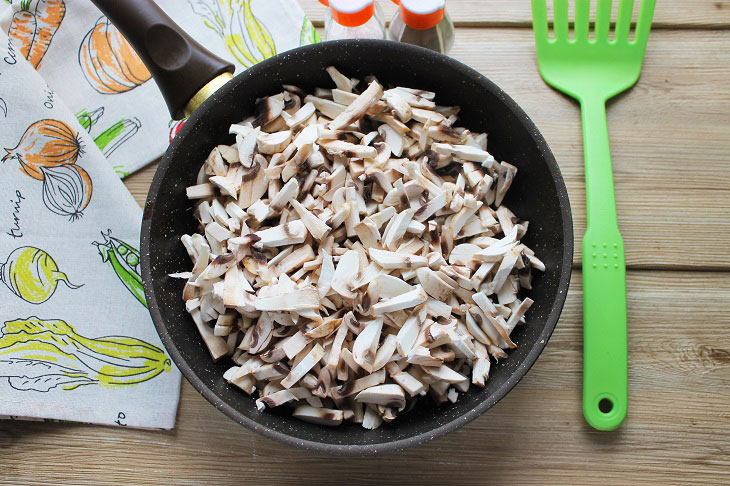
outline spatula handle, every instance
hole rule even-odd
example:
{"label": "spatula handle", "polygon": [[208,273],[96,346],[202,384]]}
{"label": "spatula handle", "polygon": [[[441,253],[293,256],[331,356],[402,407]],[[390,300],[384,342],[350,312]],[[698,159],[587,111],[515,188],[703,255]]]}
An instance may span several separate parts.
{"label": "spatula handle", "polygon": [[628,372],[626,281],[624,247],[622,238],[618,229],[605,107],[604,100],[581,100],[582,108],[587,208],[587,227],[582,247],[584,337],[583,406],[584,417],[591,426],[599,430],[611,430],[621,425],[626,416],[628,408]]}

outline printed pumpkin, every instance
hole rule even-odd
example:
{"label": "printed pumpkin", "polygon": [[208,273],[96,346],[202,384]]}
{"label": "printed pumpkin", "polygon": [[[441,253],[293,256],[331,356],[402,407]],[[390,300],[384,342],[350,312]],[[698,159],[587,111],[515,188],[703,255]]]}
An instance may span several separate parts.
{"label": "printed pumpkin", "polygon": [[95,90],[103,94],[114,94],[121,93],[131,90],[149,80],[151,75],[131,46],[118,30],[110,23],[106,17],[101,17],[83,39],[79,52],[79,63],[88,82]]}

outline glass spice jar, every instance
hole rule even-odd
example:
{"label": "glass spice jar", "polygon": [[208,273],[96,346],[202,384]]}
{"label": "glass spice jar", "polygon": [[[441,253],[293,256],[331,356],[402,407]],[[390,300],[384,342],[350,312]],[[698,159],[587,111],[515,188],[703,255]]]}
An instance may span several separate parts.
{"label": "glass spice jar", "polygon": [[416,45],[446,54],[450,51],[454,41],[454,25],[445,9],[445,0],[391,0],[400,7],[391,21],[389,29],[389,39]]}
{"label": "glass spice jar", "polygon": [[384,17],[382,11],[375,0],[319,0],[323,5],[328,6],[325,22],[325,40],[369,38],[376,39],[385,39],[386,35]]}

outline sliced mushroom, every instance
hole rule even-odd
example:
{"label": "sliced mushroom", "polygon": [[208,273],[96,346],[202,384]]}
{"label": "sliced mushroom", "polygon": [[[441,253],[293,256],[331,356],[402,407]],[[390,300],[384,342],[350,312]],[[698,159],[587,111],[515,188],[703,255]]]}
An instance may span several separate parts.
{"label": "sliced mushroom", "polygon": [[341,424],[344,418],[344,412],[341,410],[322,408],[317,408],[307,405],[300,405],[292,411],[292,416],[308,422],[314,423],[320,425],[333,426]]}
{"label": "sliced mushroom", "polygon": [[271,96],[257,100],[256,105],[256,111],[257,115],[255,120],[253,123],[256,127],[268,124],[270,122],[280,116],[285,106],[282,95],[275,96]]}
{"label": "sliced mushroom", "polygon": [[285,388],[290,388],[300,380],[308,372],[317,364],[324,354],[324,349],[318,344],[316,344],[311,350],[297,365],[293,367],[288,375],[279,383]]}
{"label": "sliced mushroom", "polygon": [[446,281],[449,280],[449,278],[439,272],[435,272],[427,267],[416,269],[416,274],[422,287],[427,294],[437,300],[444,302],[456,290],[456,285],[452,285]]}
{"label": "sliced mushroom", "polygon": [[311,235],[319,242],[331,229],[321,220],[307,209],[295,199],[291,199],[290,203],[301,219],[301,220]]}
{"label": "sliced mushroom", "polygon": [[319,309],[319,304],[318,295],[316,289],[304,289],[295,291],[282,295],[278,295],[270,297],[257,297],[255,300],[255,309],[261,311],[299,311],[309,309]]}
{"label": "sliced mushroom", "polygon": [[381,125],[378,129],[378,133],[382,136],[386,144],[390,150],[392,154],[396,157],[400,157],[402,154],[404,146],[404,140],[398,132],[388,125]]}
{"label": "sliced mushroom", "polygon": [[300,220],[296,220],[288,223],[253,233],[260,239],[258,243],[264,247],[274,247],[295,244],[303,243],[308,233],[305,224]]}
{"label": "sliced mushroom", "polygon": [[371,387],[362,391],[356,395],[355,399],[359,402],[377,404],[400,409],[405,408],[405,395],[403,390],[398,384],[385,384]]}
{"label": "sliced mushroom", "polygon": [[343,155],[347,157],[372,158],[376,157],[377,153],[376,148],[362,145],[358,145],[339,140],[332,140],[330,141],[322,141],[319,145],[330,154],[335,155]]}
{"label": "sliced mushroom", "polygon": [[364,327],[355,340],[352,347],[353,358],[357,364],[367,371],[372,373],[373,362],[380,337],[383,324],[383,319],[376,319],[365,323]]}
{"label": "sliced mushroom", "polygon": [[171,275],[187,279],[182,292],[185,304],[214,360],[229,356],[235,365],[224,373],[224,380],[248,394],[258,394],[257,409],[305,400],[293,408],[296,418],[333,426],[349,419],[371,429],[395,419],[427,391],[437,403],[457,401],[470,385],[486,386],[491,358],[506,359],[506,349],[517,347],[509,336],[533,303],[518,292],[532,287],[532,268],[545,271],[545,264],[521,242],[530,226],[501,204],[517,173],[516,166],[495,160],[487,150],[487,136],[456,125],[460,107],[435,105],[435,93],[403,87],[386,90],[370,75],[361,82],[329,68],[336,89],[317,88],[312,96],[291,85],[283,92],[257,101],[255,115],[229,127],[237,143],[217,145],[204,161],[187,196],[195,201],[194,215],[202,231],[180,238],[192,262],[192,270]]}
{"label": "sliced mushroom", "polygon": [[404,123],[409,121],[412,116],[411,108],[406,99],[400,94],[398,90],[389,90],[384,93],[383,98],[391,109],[394,115],[395,115]]}
{"label": "sliced mushroom", "polygon": [[293,115],[289,115],[285,112],[281,113],[286,123],[289,128],[294,128],[300,125],[310,118],[315,112],[315,105],[311,102],[307,102]]}
{"label": "sliced mushroom", "polygon": [[283,151],[289,144],[291,140],[291,130],[286,130],[273,133],[260,132],[257,138],[258,152],[265,154],[274,154]]}
{"label": "sliced mushroom", "polygon": [[415,212],[413,209],[407,209],[397,214],[392,220],[392,225],[388,228],[386,230],[383,235],[383,246],[391,251],[395,250],[406,232]]}
{"label": "sliced mushroom", "polygon": [[304,103],[312,103],[318,111],[328,118],[333,119],[337,118],[340,114],[344,112],[347,107],[334,101],[310,95],[307,95],[304,99]]}
{"label": "sliced mushroom", "polygon": [[199,185],[190,186],[186,188],[186,194],[189,199],[201,199],[213,196],[215,195],[215,186],[210,183],[197,184]]}
{"label": "sliced mushroom", "polygon": [[357,299],[357,294],[352,290],[358,271],[359,259],[356,251],[350,250],[345,253],[340,259],[338,263],[331,282],[331,288],[343,297],[350,299]]}
{"label": "sliced mushroom", "polygon": [[339,115],[329,124],[329,129],[341,129],[362,118],[370,107],[377,102],[382,95],[382,86],[374,80],[363,93],[354,101]]}
{"label": "sliced mushroom", "polygon": [[368,251],[370,256],[377,264],[386,269],[397,269],[412,268],[414,269],[427,266],[428,262],[426,258],[418,255],[403,255],[395,252],[370,248]]}
{"label": "sliced mushroom", "polygon": [[244,136],[238,134],[236,138],[236,143],[239,155],[240,164],[245,168],[251,168],[253,164],[255,150],[260,128],[255,129]]}

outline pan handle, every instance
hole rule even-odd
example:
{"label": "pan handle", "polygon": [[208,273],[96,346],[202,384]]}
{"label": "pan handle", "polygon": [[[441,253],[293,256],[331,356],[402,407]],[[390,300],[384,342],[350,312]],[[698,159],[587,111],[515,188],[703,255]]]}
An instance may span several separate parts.
{"label": "pan handle", "polygon": [[235,66],[215,55],[202,46],[186,33],[152,0],[91,0],[121,32],[134,48],[154,78],[165,100],[173,118],[178,119],[188,115],[210,94],[232,77]]}

